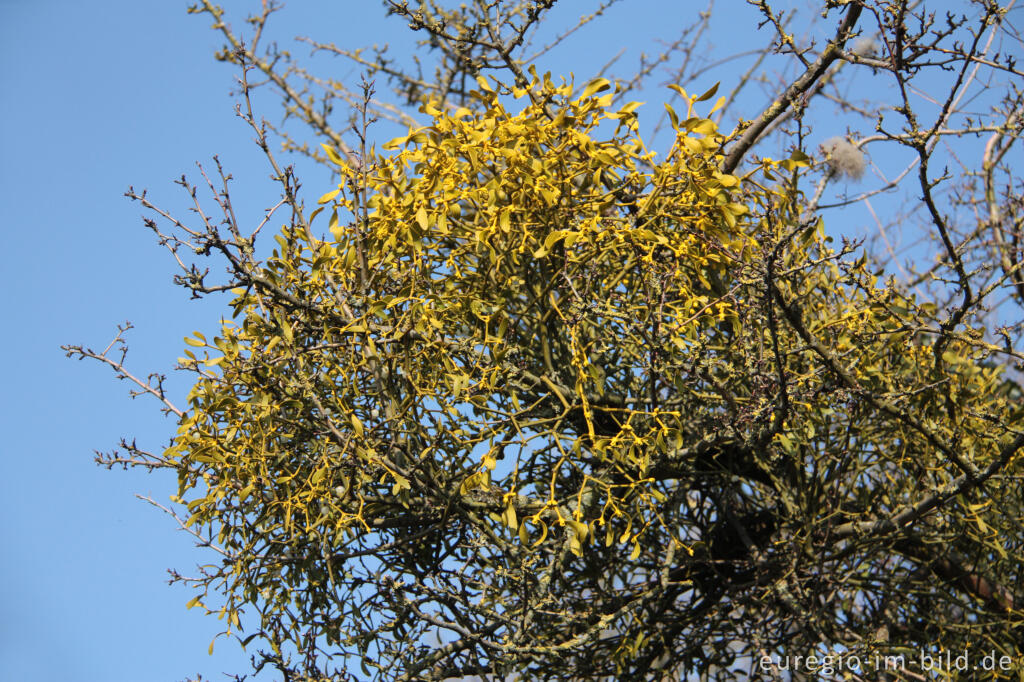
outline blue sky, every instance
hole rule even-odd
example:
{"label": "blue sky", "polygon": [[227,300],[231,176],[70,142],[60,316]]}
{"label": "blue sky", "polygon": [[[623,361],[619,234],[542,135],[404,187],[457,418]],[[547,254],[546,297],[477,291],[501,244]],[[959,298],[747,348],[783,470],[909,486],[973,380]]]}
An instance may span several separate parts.
{"label": "blue sky", "polygon": [[[220,640],[212,658],[205,651],[222,623],[184,607],[191,593],[165,584],[169,566],[185,572],[210,556],[197,552],[169,518],[134,497],[137,492],[165,503],[175,486],[170,475],[106,471],[94,465],[90,451],[112,449],[121,437],[137,438],[140,445],[157,450],[175,429],[151,401],[128,399],[127,386],[98,364],[67,361],[58,347],[65,342],[104,348],[122,321],[131,320],[129,366],[144,375],[152,371],[169,373],[188,333],[212,329],[222,310],[220,301],[191,302],[171,284],[173,265],[140,221],[141,209],[122,197],[129,185],[148,189],[158,202],[180,210],[182,197],[171,181],[217,153],[235,177],[235,202],[255,216],[274,201],[274,189],[249,134],[233,112],[232,69],[211,59],[220,44],[207,19],[186,15],[184,2],[0,0],[0,219],[6,243],[2,385],[7,387],[0,396],[5,434],[1,455],[7,472],[0,480],[4,558],[0,565],[0,680],[178,681],[198,673],[217,680],[221,671],[246,672],[247,658],[232,641]],[[308,34],[352,47],[388,41],[398,46],[409,39],[398,20],[385,20],[377,2],[305,0],[292,2],[271,26],[278,37]],[[586,74],[626,45],[651,50],[649,29],[685,25],[697,3],[638,2],[594,27],[583,46],[551,56],[551,67]],[[313,198],[330,188],[327,175],[302,176]],[[719,40],[727,50],[743,49],[743,38],[725,26]],[[236,24],[255,2],[223,2]],[[337,62],[338,76],[354,85],[359,72]],[[699,91],[730,74],[723,70],[692,88]],[[181,399],[189,386],[171,379],[171,394]]]}
{"label": "blue sky", "polygon": [[[185,572],[204,559],[168,517],[133,496],[140,492],[165,503],[175,484],[169,475],[106,471],[93,464],[91,450],[113,448],[122,436],[137,437],[139,444],[159,449],[175,428],[149,401],[128,399],[127,386],[98,364],[67,361],[58,345],[73,342],[104,348],[121,321],[132,320],[130,365],[142,373],[170,370],[190,330],[212,326],[220,313],[216,303],[192,304],[171,284],[172,266],[140,222],[140,209],[122,197],[128,186],[145,187],[172,206],[181,206],[173,179],[218,152],[258,211],[261,189],[268,190],[255,148],[233,114],[232,71],[210,58],[219,44],[206,19],[186,15],[184,2],[72,2],[0,0],[0,137],[4,151],[0,167],[0,218],[6,243],[2,385],[5,477],[0,478],[3,557],[0,567],[0,680],[178,681],[199,673],[217,680],[221,671],[245,672],[248,659],[232,641],[220,640],[212,658],[205,651],[222,623],[184,608],[189,591],[166,584],[168,566]],[[308,2],[280,19],[300,25],[332,2]],[[180,398],[188,388],[179,382],[171,386]]]}

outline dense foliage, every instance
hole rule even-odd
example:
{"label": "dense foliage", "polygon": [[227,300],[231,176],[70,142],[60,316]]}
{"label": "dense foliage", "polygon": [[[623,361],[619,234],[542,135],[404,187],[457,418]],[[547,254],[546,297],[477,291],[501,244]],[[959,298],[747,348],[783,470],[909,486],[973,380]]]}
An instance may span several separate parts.
{"label": "dense foliage", "polygon": [[[269,254],[258,255],[254,237],[212,224],[161,239],[175,252],[184,245],[225,256],[231,278],[227,285],[208,285],[201,270],[187,268],[181,282],[196,293],[231,290],[231,317],[214,339],[196,332],[180,365],[197,376],[170,447],[136,462],[176,470],[185,525],[220,552],[220,562],[203,568],[193,603],[217,612],[244,641],[262,644],[256,667],[269,664],[289,679],[437,679],[518,675],[523,679],[678,679],[694,672],[730,680],[788,653],[861,656],[858,672],[870,678],[873,655],[905,656],[911,668],[921,652],[970,650],[1017,658],[1024,642],[1021,461],[1023,406],[1010,327],[993,328],[988,313],[995,293],[1014,287],[1020,263],[975,270],[937,215],[934,224],[949,249],[944,270],[930,272],[950,298],[930,296],[890,276],[855,243],[828,238],[816,196],[803,193],[814,160],[798,148],[781,161],[759,156],[740,166],[754,125],[723,134],[711,115],[727,100],[674,87],[683,105],[669,112],[673,136],[663,154],[647,148],[638,131],[639,102],[617,104],[620,87],[601,77],[580,88],[515,68],[512,85],[480,77],[453,102],[425,95],[420,110],[430,121],[375,151],[350,152],[329,139],[322,149],[341,181],[308,215],[294,197],[294,177],[274,164],[293,214]],[[853,2],[823,59],[848,39],[863,4]],[[934,209],[927,172],[931,141],[917,137],[925,204]],[[844,166],[825,161],[826,180],[865,166],[858,158]],[[856,155],[853,144],[835,140],[825,151]]]}

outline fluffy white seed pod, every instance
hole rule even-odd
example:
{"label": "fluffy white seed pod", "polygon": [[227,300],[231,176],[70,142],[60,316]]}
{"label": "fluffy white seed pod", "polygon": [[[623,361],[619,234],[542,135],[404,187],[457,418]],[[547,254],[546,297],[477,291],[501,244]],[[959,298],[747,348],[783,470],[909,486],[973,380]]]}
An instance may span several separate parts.
{"label": "fluffy white seed pod", "polygon": [[852,53],[861,57],[872,57],[877,55],[878,51],[878,43],[872,38],[867,36],[863,36],[856,39],[851,46]]}
{"label": "fluffy white seed pod", "polygon": [[866,160],[864,155],[857,146],[844,138],[834,137],[826,140],[821,144],[821,148],[826,155],[826,161],[832,172],[837,176],[858,180],[863,176],[866,166]]}

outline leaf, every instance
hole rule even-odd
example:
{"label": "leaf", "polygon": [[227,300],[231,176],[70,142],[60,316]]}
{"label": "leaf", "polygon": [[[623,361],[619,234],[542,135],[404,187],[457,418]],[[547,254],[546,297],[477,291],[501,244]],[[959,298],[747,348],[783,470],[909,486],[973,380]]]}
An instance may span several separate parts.
{"label": "leaf", "polygon": [[318,204],[324,204],[330,201],[336,197],[340,193],[341,189],[335,189],[335,190],[328,192],[321,196],[318,200]]}
{"label": "leaf", "polygon": [[717,127],[714,122],[708,119],[703,119],[697,118],[695,119],[689,119],[685,124],[686,129],[691,132],[701,135],[709,135],[714,133],[717,131]]}
{"label": "leaf", "polygon": [[333,147],[326,144],[321,144],[321,146],[324,150],[329,160],[336,165],[347,167],[348,165],[341,157]]}
{"label": "leaf", "polygon": [[589,527],[585,524],[571,519],[566,521],[575,534],[581,543],[586,539],[589,533]]}
{"label": "leaf", "polygon": [[788,171],[792,171],[799,167],[808,167],[810,164],[810,157],[798,149],[793,151],[790,157],[779,164],[783,168]]}
{"label": "leaf", "polygon": [[689,97],[685,90],[680,86],[676,84],[670,84],[666,87],[676,92],[683,98],[689,100]]}
{"label": "leaf", "polygon": [[668,103],[664,103],[664,106],[669,116],[673,129],[677,131],[679,130],[679,120],[678,116],[675,111]]}
{"label": "leaf", "polygon": [[726,223],[729,228],[734,228],[737,223],[734,213],[726,206],[720,207],[720,212]]}
{"label": "leaf", "polygon": [[628,103],[624,106],[617,112],[620,116],[623,115],[632,114],[637,108],[641,106],[644,102],[637,101],[633,101]]}
{"label": "leaf", "polygon": [[783,449],[788,453],[792,452],[794,448],[793,444],[789,437],[785,434],[781,433],[778,436],[779,441]]}
{"label": "leaf", "polygon": [[518,520],[514,505],[510,502],[507,507],[506,507],[502,517],[505,524],[508,528],[516,529],[520,526]]}
{"label": "leaf", "polygon": [[397,495],[404,490],[409,490],[411,487],[409,480],[405,477],[399,474],[392,472],[391,475],[394,480],[394,483],[392,487],[392,494]]}
{"label": "leaf", "polygon": [[443,115],[443,111],[439,109],[435,106],[435,101],[426,101],[420,108],[421,111],[432,117],[436,118]]}
{"label": "leaf", "polygon": [[605,91],[611,87],[611,82],[605,78],[597,78],[589,83],[584,90],[581,96],[581,99],[585,99],[590,97],[596,93]]}
{"label": "leaf", "polygon": [[537,519],[536,521],[539,525],[541,529],[541,537],[531,546],[534,548],[538,547],[543,543],[547,536],[548,532],[548,527],[546,523],[541,519]]}
{"label": "leaf", "polygon": [[550,251],[553,246],[559,241],[565,238],[567,231],[561,230],[554,230],[545,239],[543,243],[543,247],[546,251]]}
{"label": "leaf", "polygon": [[482,90],[488,93],[495,93],[492,87],[485,77],[477,75],[476,79],[477,83]]}
{"label": "leaf", "polygon": [[710,89],[695,99],[694,102],[700,102],[708,100],[716,94],[719,87],[720,83],[715,83]]}
{"label": "leaf", "polygon": [[572,535],[569,539],[569,546],[570,550],[574,555],[578,556],[582,556],[582,544],[577,535]]}
{"label": "leaf", "polygon": [[460,494],[465,495],[474,490],[487,490],[490,480],[489,471],[485,470],[476,472],[466,477],[460,486]]}

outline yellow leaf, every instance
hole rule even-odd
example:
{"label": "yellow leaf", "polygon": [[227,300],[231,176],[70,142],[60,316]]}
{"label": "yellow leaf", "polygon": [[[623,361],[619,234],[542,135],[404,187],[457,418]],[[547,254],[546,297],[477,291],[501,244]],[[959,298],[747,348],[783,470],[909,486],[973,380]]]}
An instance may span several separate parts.
{"label": "yellow leaf", "polygon": [[406,490],[411,488],[409,480],[400,474],[392,473],[392,478],[394,479],[394,483],[392,487],[392,494],[395,495],[399,494],[402,490]]}
{"label": "yellow leaf", "polygon": [[611,82],[605,78],[598,78],[589,83],[583,92],[581,99],[587,98],[598,92],[602,92],[611,86]]}
{"label": "yellow leaf", "polygon": [[623,108],[618,111],[619,114],[628,114],[634,112],[637,108],[643,104],[643,102],[637,101],[633,101],[626,104]]}
{"label": "yellow leaf", "polygon": [[463,481],[460,487],[460,494],[464,495],[473,490],[484,490],[488,488],[490,481],[490,472],[485,470],[476,472],[466,477]]}
{"label": "yellow leaf", "polygon": [[323,204],[328,202],[335,198],[340,192],[340,189],[335,189],[335,190],[328,192],[321,196],[318,200],[318,204]]}
{"label": "yellow leaf", "polygon": [[519,524],[516,512],[513,504],[510,503],[506,508],[503,515],[503,520],[506,526],[510,528],[518,528]]}
{"label": "yellow leaf", "polygon": [[667,112],[669,116],[673,129],[679,131],[679,121],[678,116],[674,109],[666,102],[664,105]]}
{"label": "yellow leaf", "polygon": [[486,79],[482,76],[477,76],[476,80],[481,89],[489,93],[493,93],[494,91],[493,89]]}
{"label": "yellow leaf", "polygon": [[714,96],[717,91],[719,87],[720,83],[716,83],[707,91],[695,99],[694,102],[698,102],[705,101],[709,99]]}
{"label": "yellow leaf", "polygon": [[537,519],[537,523],[541,526],[541,537],[531,546],[534,548],[538,547],[543,543],[546,538],[548,532],[548,528],[546,523],[542,519]]}
{"label": "yellow leaf", "polygon": [[573,535],[569,540],[570,551],[577,556],[582,556],[582,544],[577,535]]}
{"label": "yellow leaf", "polygon": [[685,90],[680,86],[676,84],[670,84],[666,87],[673,90],[679,94],[683,98],[689,100],[689,97]]}
{"label": "yellow leaf", "polygon": [[567,524],[570,526],[581,543],[587,538],[589,532],[589,528],[586,524],[573,520],[567,520]]}
{"label": "yellow leaf", "polygon": [[688,131],[701,135],[708,135],[716,132],[717,128],[714,122],[708,119],[694,118],[686,121],[685,126]]}
{"label": "yellow leaf", "polygon": [[326,144],[321,144],[328,157],[331,162],[339,166],[347,166],[347,164],[335,150],[334,148]]}
{"label": "yellow leaf", "polygon": [[554,230],[546,237],[543,243],[543,247],[545,251],[550,251],[554,244],[561,240],[566,236],[567,232],[562,230]]}

